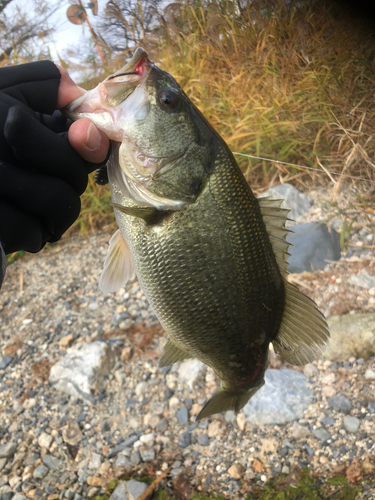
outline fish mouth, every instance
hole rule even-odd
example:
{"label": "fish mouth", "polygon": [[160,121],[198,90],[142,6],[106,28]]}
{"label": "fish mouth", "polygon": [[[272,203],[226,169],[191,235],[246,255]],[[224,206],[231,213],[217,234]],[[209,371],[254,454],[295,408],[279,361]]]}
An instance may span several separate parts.
{"label": "fish mouth", "polygon": [[108,77],[103,83],[116,79],[116,81],[124,83],[125,82],[139,81],[146,73],[147,76],[151,69],[151,63],[146,53],[143,48],[138,47],[133,56],[129,62],[120,70],[114,74]]}
{"label": "fish mouth", "polygon": [[146,52],[142,48],[138,48],[129,62],[116,73],[108,77],[93,90],[88,92],[77,99],[64,109],[64,114],[74,120],[81,118],[88,118],[107,134],[110,139],[115,140],[120,140],[114,132],[114,120],[117,113],[115,108],[119,107],[121,103],[125,102],[138,86],[146,81],[151,70],[152,64],[148,57]]}

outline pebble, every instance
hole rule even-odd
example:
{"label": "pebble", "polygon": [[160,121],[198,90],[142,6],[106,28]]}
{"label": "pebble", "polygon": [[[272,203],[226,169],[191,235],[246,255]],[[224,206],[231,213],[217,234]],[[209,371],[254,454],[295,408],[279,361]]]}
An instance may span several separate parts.
{"label": "pebble", "polygon": [[82,433],[78,423],[76,421],[72,421],[63,429],[62,433],[62,437],[65,443],[67,443],[71,445],[75,445],[79,443],[81,441],[82,437]]}
{"label": "pebble", "polygon": [[241,465],[239,464],[233,464],[228,470],[227,472],[231,477],[235,479],[239,479],[241,478],[243,474],[243,470]]}
{"label": "pebble", "polygon": [[125,485],[123,481],[120,481],[117,485],[111,496],[109,500],[127,500],[127,491]]}
{"label": "pebble", "polygon": [[16,443],[12,442],[11,442],[0,445],[0,458],[9,458],[13,456],[15,451],[16,451],[17,447]]}
{"label": "pebble", "polygon": [[68,334],[70,335],[67,335],[62,338],[61,338],[59,342],[60,346],[67,346],[72,342],[74,338],[73,334]]}
{"label": "pebble", "polygon": [[141,456],[139,450],[133,450],[130,457],[130,462],[135,465],[136,465],[140,464],[141,460]]}
{"label": "pebble", "polygon": [[320,420],[320,424],[321,423],[326,426],[333,426],[335,422],[333,418],[329,416],[325,416]]}
{"label": "pebble", "polygon": [[0,359],[0,369],[5,369],[11,362],[12,361],[12,357],[9,356],[5,356]]}
{"label": "pebble", "polygon": [[208,446],[209,442],[209,436],[206,434],[202,434],[198,436],[198,443],[203,446]]}
{"label": "pebble", "polygon": [[63,465],[63,461],[61,460],[48,454],[43,457],[43,462],[49,469],[56,470],[60,469]]}
{"label": "pebble", "polygon": [[156,460],[155,459],[155,450],[151,448],[147,448],[145,447],[146,448],[141,448],[139,449],[141,457],[144,463],[145,462]]}
{"label": "pebble", "polygon": [[230,410],[228,411],[226,411],[224,417],[227,423],[231,423],[235,421],[236,419],[236,413],[234,411]]}
{"label": "pebble", "polygon": [[155,430],[159,432],[163,432],[168,429],[168,421],[166,418],[162,418],[158,423],[155,428]]}
{"label": "pebble", "polygon": [[139,382],[136,387],[135,390],[136,395],[140,395],[147,394],[149,390],[149,384],[146,382]]}
{"label": "pebble", "polygon": [[128,459],[125,455],[121,454],[119,454],[116,459],[113,466],[115,467],[113,468],[121,467],[125,468],[131,465]]}
{"label": "pebble", "polygon": [[144,444],[150,447],[153,446],[155,439],[155,437],[154,433],[148,433],[150,434],[145,434],[141,436],[140,436],[139,440]]}
{"label": "pebble", "polygon": [[39,446],[48,450],[49,450],[50,447],[53,441],[53,437],[50,435],[44,432],[42,432],[38,438],[38,442]]}
{"label": "pebble", "polygon": [[148,486],[146,483],[138,481],[131,479],[131,480],[125,482],[127,492],[129,496],[129,500],[135,500],[141,495],[142,495],[147,488]]}
{"label": "pebble", "polygon": [[40,464],[35,469],[33,473],[33,478],[36,479],[41,479],[45,477],[49,471],[49,468],[44,465]]}
{"label": "pebble", "polygon": [[181,447],[182,448],[186,448],[190,445],[191,441],[191,436],[189,432],[185,432],[181,434],[180,435],[178,439],[177,445]]}
{"label": "pebble", "polygon": [[371,380],[375,379],[375,371],[371,369],[367,369],[364,375],[364,378],[367,380]]}
{"label": "pebble", "polygon": [[356,433],[359,429],[360,424],[360,420],[357,418],[353,416],[347,416],[345,417],[344,418],[344,426],[347,431],[352,433]]}
{"label": "pebble", "polygon": [[236,420],[238,426],[241,431],[244,431],[246,427],[247,422],[245,414],[241,412],[237,415]]}
{"label": "pebble", "polygon": [[202,362],[196,359],[188,359],[179,364],[178,371],[179,380],[185,383],[192,389],[194,384],[199,378],[202,375],[206,372],[207,368]]}
{"label": "pebble", "polygon": [[368,408],[370,412],[371,413],[375,413],[375,400],[373,400],[368,403]]}
{"label": "pebble", "polygon": [[329,406],[336,410],[346,414],[347,412],[348,414],[352,407],[352,404],[350,400],[346,397],[342,395],[337,395],[327,400]]}
{"label": "pebble", "polygon": [[301,425],[296,422],[293,422],[293,423],[290,430],[292,438],[293,437],[297,440],[304,439],[310,435],[310,431],[305,427]]}
{"label": "pebble", "polygon": [[208,431],[207,433],[209,437],[215,437],[226,434],[226,426],[222,421],[218,420],[213,420],[208,426]]}
{"label": "pebble", "polygon": [[98,469],[100,466],[102,462],[101,455],[97,454],[98,453],[93,453],[92,455],[89,463],[88,466],[89,469]]}
{"label": "pebble", "polygon": [[319,440],[323,442],[326,441],[331,438],[331,435],[324,429],[313,429],[312,432],[315,437]]}
{"label": "pebble", "polygon": [[188,412],[187,408],[184,406],[180,408],[176,414],[177,419],[179,424],[180,425],[182,426],[187,424],[189,419]]}

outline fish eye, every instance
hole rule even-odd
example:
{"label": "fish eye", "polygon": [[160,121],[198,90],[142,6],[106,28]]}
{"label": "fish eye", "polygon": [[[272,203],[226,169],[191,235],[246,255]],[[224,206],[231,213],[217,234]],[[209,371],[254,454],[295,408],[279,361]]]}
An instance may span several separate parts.
{"label": "fish eye", "polygon": [[179,99],[178,95],[174,92],[169,90],[165,90],[161,92],[159,96],[159,100],[162,105],[167,108],[172,109],[176,108],[179,103]]}

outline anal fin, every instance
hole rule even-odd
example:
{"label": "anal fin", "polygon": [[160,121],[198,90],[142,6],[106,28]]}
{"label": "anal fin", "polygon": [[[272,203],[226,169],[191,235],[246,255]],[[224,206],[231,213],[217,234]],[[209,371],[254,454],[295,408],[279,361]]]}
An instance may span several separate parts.
{"label": "anal fin", "polygon": [[172,341],[168,339],[163,351],[162,355],[158,363],[158,367],[161,368],[172,364],[179,361],[193,357],[192,355],[176,346]]}
{"label": "anal fin", "polygon": [[99,282],[99,288],[103,293],[114,292],[125,285],[129,279],[135,276],[135,268],[127,245],[119,229],[114,234],[110,240],[108,250]]}
{"label": "anal fin", "polygon": [[264,384],[264,379],[258,386],[246,391],[239,391],[221,388],[217,393],[213,395],[200,412],[196,419],[198,421],[204,418],[206,418],[214,414],[230,410],[232,410],[237,413],[245,406],[248,401]]}
{"label": "anal fin", "polygon": [[308,363],[320,356],[324,350],[329,338],[329,332],[327,324],[323,315],[318,309],[315,303],[291,284],[284,280],[285,292],[285,300],[283,316],[277,336],[273,342],[275,352],[279,354],[287,361],[292,364],[301,365]]}

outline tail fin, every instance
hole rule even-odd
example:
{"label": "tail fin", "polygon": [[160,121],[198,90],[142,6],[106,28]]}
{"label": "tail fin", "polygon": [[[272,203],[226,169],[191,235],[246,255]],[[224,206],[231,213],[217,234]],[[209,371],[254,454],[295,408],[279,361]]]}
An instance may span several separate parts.
{"label": "tail fin", "polygon": [[245,391],[241,391],[221,388],[217,393],[213,395],[200,412],[196,419],[197,421],[210,416],[214,414],[229,410],[233,410],[237,413],[243,408],[248,401],[260,388],[264,384],[264,380],[259,386]]}
{"label": "tail fin", "polygon": [[329,339],[329,332],[327,324],[323,315],[318,309],[315,303],[287,281],[284,281],[285,289],[285,305],[282,319],[277,336],[273,342],[275,352],[279,354],[287,361],[292,364],[299,365],[305,364],[319,357],[323,351]]}

